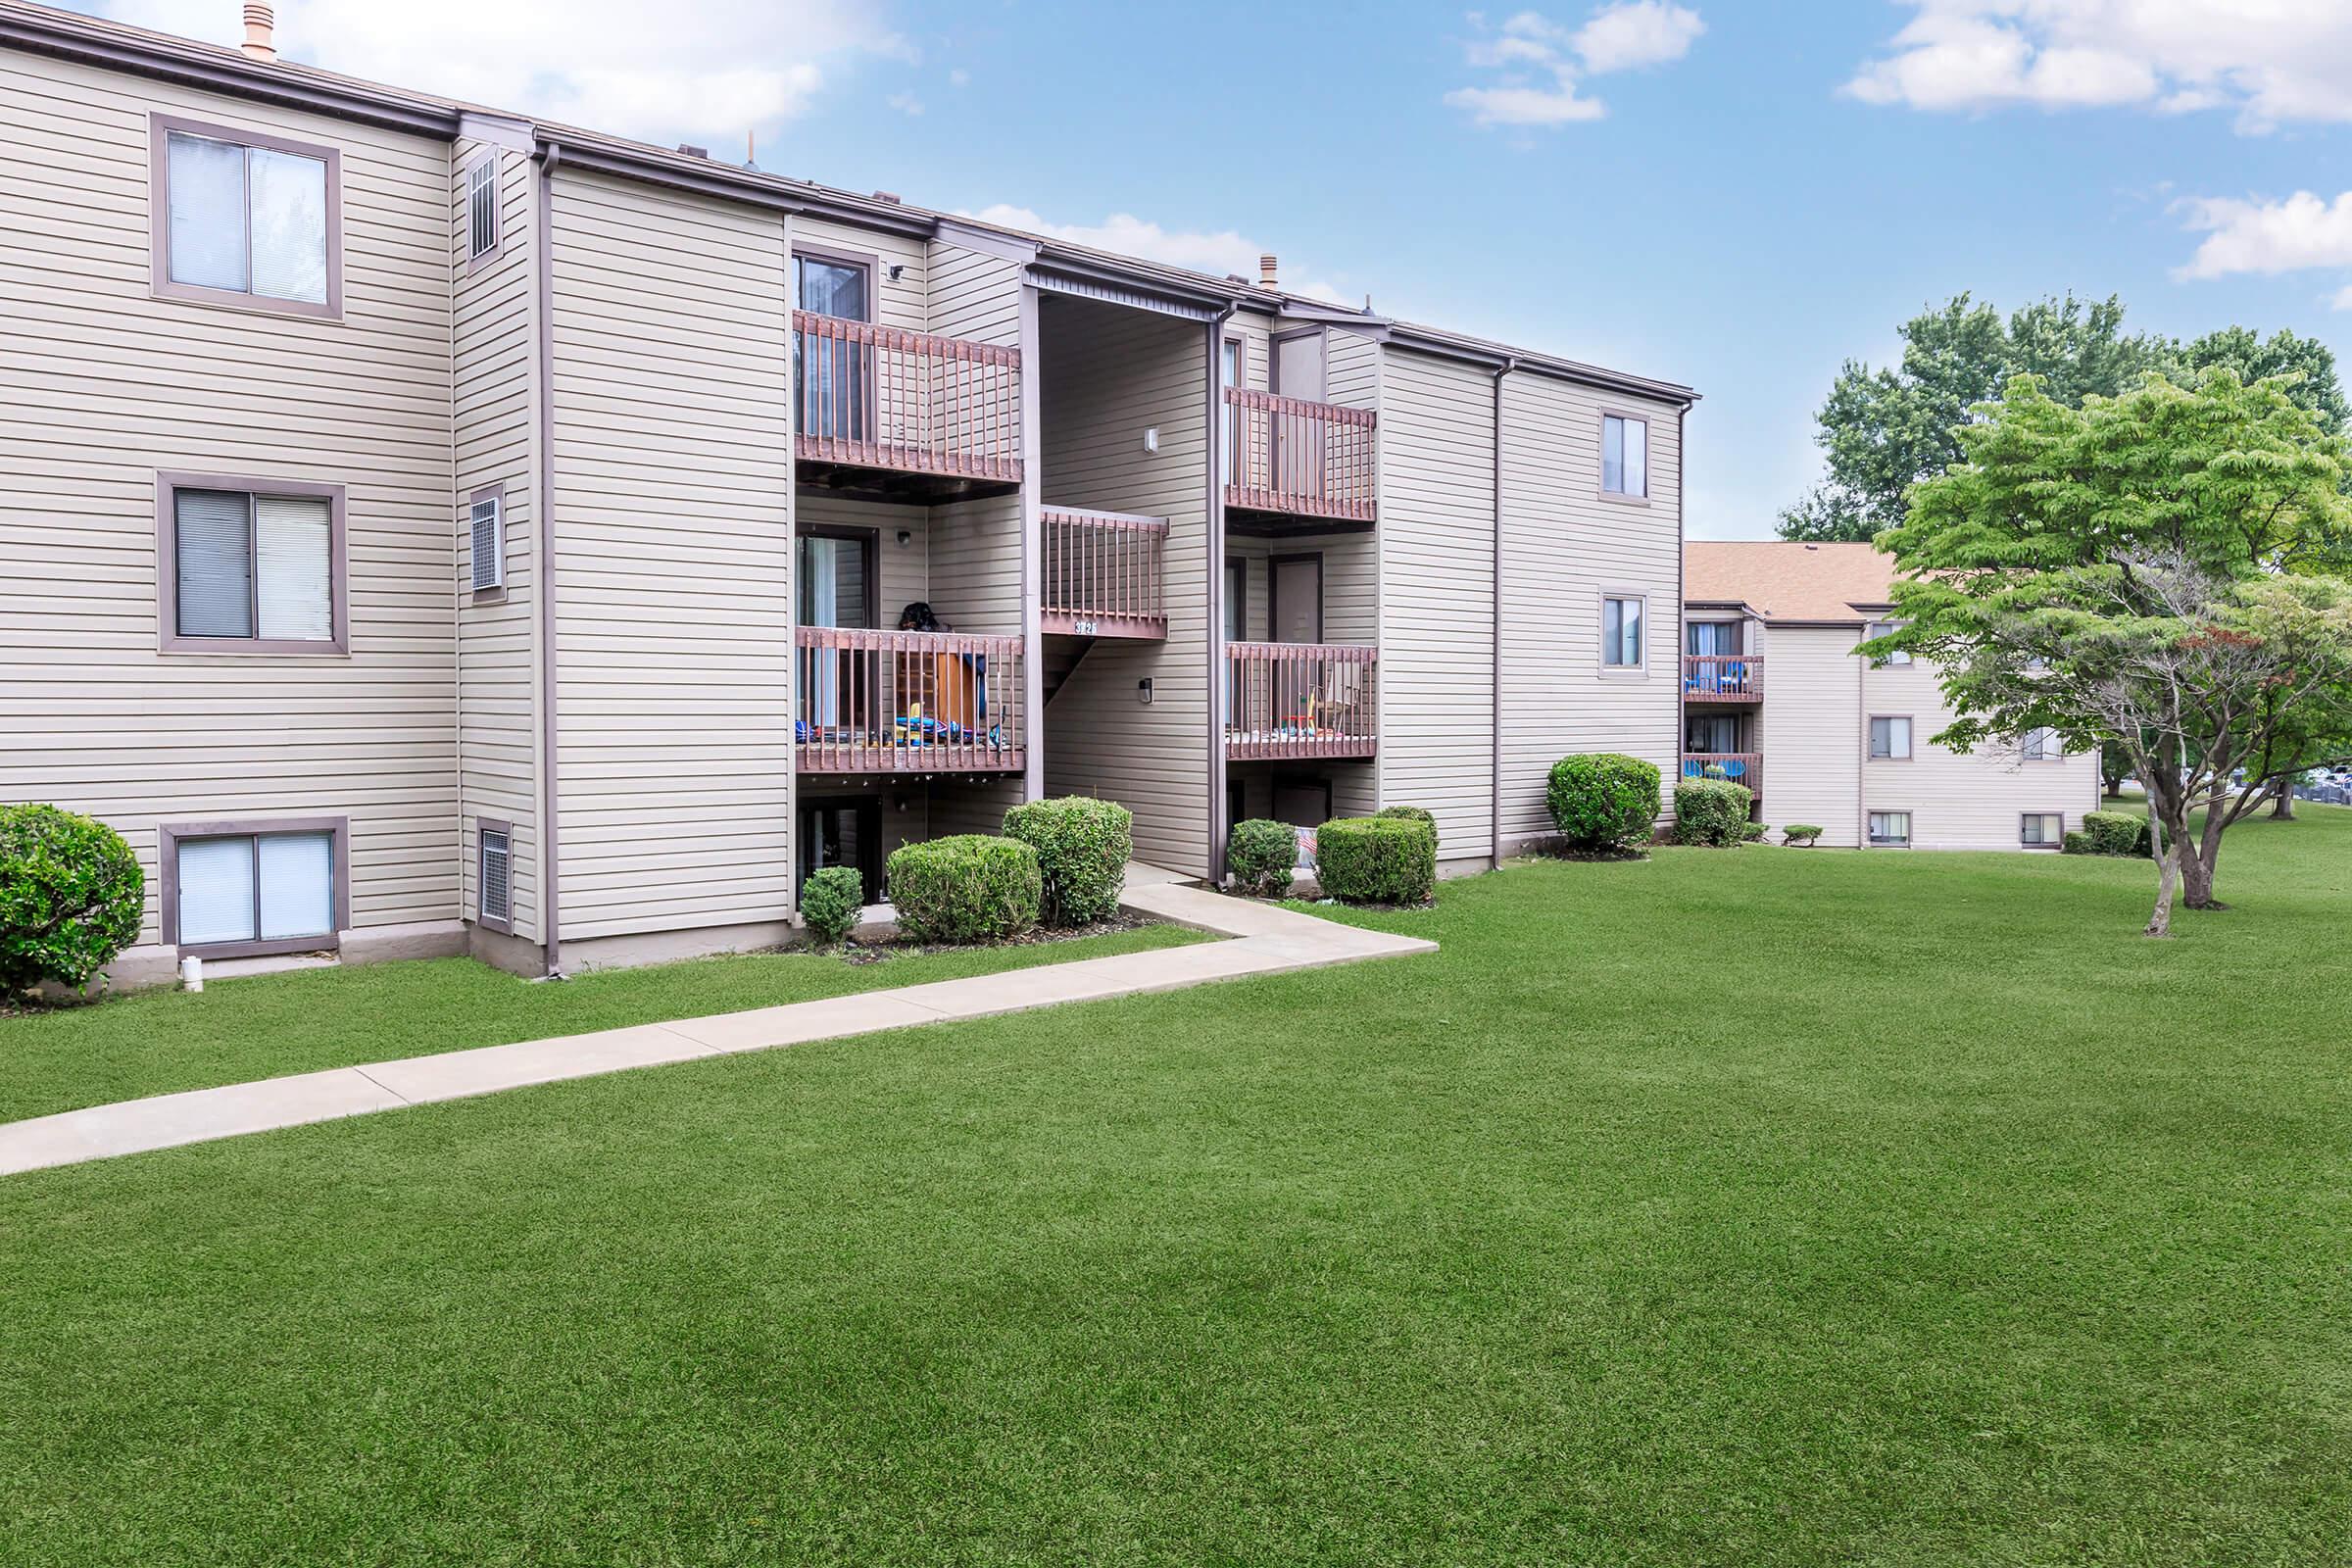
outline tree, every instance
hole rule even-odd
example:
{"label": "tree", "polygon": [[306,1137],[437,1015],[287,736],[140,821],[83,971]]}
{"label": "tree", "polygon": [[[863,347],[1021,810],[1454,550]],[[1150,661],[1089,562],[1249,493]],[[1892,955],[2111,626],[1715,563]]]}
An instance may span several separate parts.
{"label": "tree", "polygon": [[2118,395],[2179,351],[2164,339],[2123,334],[2125,308],[2118,298],[2088,303],[2070,295],[2030,304],[2008,317],[1964,293],[1903,324],[1899,368],[1878,369],[1851,359],[1843,365],[1817,416],[1817,442],[1826,453],[1829,479],[1783,514],[1779,532],[1791,540],[1866,540],[1903,521],[1906,494],[1912,485],[1963,460],[1955,431],[2018,373],[2037,376],[2046,395],[2072,405],[2088,395]]}
{"label": "tree", "polygon": [[[2352,584],[2338,575],[2352,560],[2352,512],[2340,490],[2347,466],[2346,443],[2276,381],[2247,385],[2230,368],[2214,368],[2190,391],[2157,375],[2122,398],[2091,397],[2073,409],[2023,376],[1958,434],[1966,461],[1914,488],[1905,523],[1881,537],[1906,573],[1892,590],[1905,624],[1863,651],[1906,650],[1935,660],[1957,717],[1937,738],[1957,750],[2048,726],[2074,749],[2114,745],[2146,788],[2161,858],[2159,901],[2149,933],[2165,934],[2176,886],[2191,907],[2210,907],[2222,834],[2280,778],[2352,753]],[[2192,843],[2189,817],[2201,808],[2206,819]]]}
{"label": "tree", "polygon": [[2175,350],[2164,368],[2171,380],[2193,386],[2206,368],[2231,368],[2245,384],[2287,375],[2297,379],[2282,386],[2290,400],[2314,414],[2322,428],[2329,434],[2344,434],[2352,413],[2338,379],[2334,355],[2325,344],[2283,328],[2265,341],[2249,328],[2234,325],[2218,329]]}

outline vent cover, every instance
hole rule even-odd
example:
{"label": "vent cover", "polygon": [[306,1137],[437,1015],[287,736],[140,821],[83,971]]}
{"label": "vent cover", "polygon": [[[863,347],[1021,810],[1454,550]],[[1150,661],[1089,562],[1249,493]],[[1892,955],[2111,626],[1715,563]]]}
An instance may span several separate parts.
{"label": "vent cover", "polygon": [[480,865],[478,906],[481,921],[504,926],[511,920],[511,861],[510,835],[505,831],[484,828],[479,831]]}
{"label": "vent cover", "polygon": [[470,585],[477,592],[503,587],[504,557],[502,504],[498,498],[490,497],[472,502],[470,510]]}

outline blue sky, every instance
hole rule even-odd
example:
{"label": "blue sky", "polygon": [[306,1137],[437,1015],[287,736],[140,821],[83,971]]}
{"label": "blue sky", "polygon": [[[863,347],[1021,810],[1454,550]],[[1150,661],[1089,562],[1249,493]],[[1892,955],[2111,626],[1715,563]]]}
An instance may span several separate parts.
{"label": "blue sky", "polygon": [[[2185,335],[2231,322],[2294,329],[2352,350],[2352,0],[1642,0],[1536,7],[1044,4],[821,0],[286,0],[278,32],[290,58],[741,158],[754,126],[762,168],[956,211],[1014,210],[1086,238],[1220,270],[1272,249],[1289,284],[1311,284],[1385,311],[1696,386],[1705,397],[1690,424],[1688,529],[1692,537],[1758,537],[1818,473],[1810,415],[1843,358],[1888,359],[1898,320],[1963,288],[2007,307],[2045,293],[2122,294],[2135,326]],[[237,36],[233,0],[89,0],[85,8],[224,43]]]}

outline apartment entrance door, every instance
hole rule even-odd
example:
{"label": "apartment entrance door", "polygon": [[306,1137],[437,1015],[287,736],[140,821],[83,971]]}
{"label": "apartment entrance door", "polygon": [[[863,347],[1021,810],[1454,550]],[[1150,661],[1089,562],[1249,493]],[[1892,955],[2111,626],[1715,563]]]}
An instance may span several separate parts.
{"label": "apartment entrance door", "polygon": [[[873,440],[876,424],[873,347],[838,336],[795,330],[793,380],[798,393],[797,429],[804,434],[858,441]],[[810,314],[856,322],[872,321],[873,278],[870,265],[849,259],[796,254],[793,260],[796,307]]]}
{"label": "apartment entrance door", "polygon": [[1269,560],[1270,624],[1273,642],[1318,644],[1324,641],[1323,607],[1324,587],[1322,555],[1318,554],[1274,557]]}
{"label": "apartment entrance door", "polygon": [[[803,627],[870,628],[876,624],[875,534],[867,530],[809,530],[802,532],[797,540],[798,620]],[[856,693],[871,694],[878,661],[872,652],[821,648],[803,651],[804,666],[800,678],[802,722],[830,729],[858,722],[858,717],[846,710]]]}
{"label": "apartment entrance door", "polygon": [[[1274,466],[1277,490],[1317,500],[1323,496],[1327,435],[1321,422],[1313,419],[1275,418]],[[1273,338],[1272,390],[1283,398],[1318,403],[1327,401],[1327,371],[1324,332],[1319,327]]]}

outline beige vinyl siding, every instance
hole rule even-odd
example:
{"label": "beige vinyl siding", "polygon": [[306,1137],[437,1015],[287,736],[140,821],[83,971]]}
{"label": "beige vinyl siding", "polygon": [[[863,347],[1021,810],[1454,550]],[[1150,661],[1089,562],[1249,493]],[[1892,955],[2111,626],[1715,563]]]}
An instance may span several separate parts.
{"label": "beige vinyl siding", "polygon": [[[923,238],[870,230],[814,219],[795,218],[790,231],[794,247],[869,258],[876,262],[874,319],[880,324],[914,331],[931,331],[928,303],[928,243]],[[901,277],[892,280],[887,270],[893,265],[902,268]]]}
{"label": "beige vinyl siding", "polygon": [[1337,406],[1378,410],[1380,399],[1382,354],[1379,343],[1363,334],[1336,329],[1326,335],[1326,375],[1328,400]]}
{"label": "beige vinyl siding", "polygon": [[555,520],[562,939],[783,920],[790,907],[792,463],[789,454],[787,257],[782,223],[755,209],[563,171],[554,177]]}
{"label": "beige vinyl siding", "polygon": [[930,330],[943,335],[1017,349],[1021,341],[1022,266],[1003,258],[936,240],[930,243],[928,279]]}
{"label": "beige vinyl siding", "polygon": [[[1611,751],[1639,757],[1659,766],[1666,811],[1679,766],[1681,461],[1674,409],[1636,403],[1568,382],[1522,372],[1505,376],[1502,385],[1502,810],[1505,853],[1554,831],[1544,800],[1548,770],[1562,756]],[[1648,417],[1649,504],[1642,507],[1600,496],[1600,420],[1605,411]],[[1603,669],[1600,661],[1601,599],[1614,593],[1645,596],[1644,667],[1638,675]],[[1466,539],[1465,549],[1492,549],[1490,519],[1483,539]],[[1487,607],[1465,607],[1465,614],[1490,615]],[[1391,785],[1390,801],[1411,799]]]}
{"label": "beige vinyl siding", "polygon": [[[1926,662],[1873,667],[1860,659],[1866,710],[1872,715],[1908,715],[1912,721],[1912,760],[1867,761],[1863,773],[1863,810],[1911,810],[1913,848],[1941,850],[2020,850],[2020,816],[2029,811],[2063,812],[2067,829],[2080,828],[2082,813],[2094,806],[2099,786],[2096,752],[2085,752],[2055,760],[2025,761],[2017,740],[1988,740],[1962,756],[1932,740],[1956,717],[1942,697],[1936,667]],[[1849,649],[1866,635],[1859,625],[1846,634]]]}
{"label": "beige vinyl siding", "polygon": [[1384,367],[1380,434],[1381,659],[1380,801],[1424,806],[1436,814],[1446,858],[1489,856],[1493,846],[1492,729],[1495,651],[1492,633],[1494,471],[1491,377],[1475,367],[1391,348]]}
{"label": "beige vinyl siding", "polygon": [[[1047,787],[1051,794],[1083,793],[1117,801],[1134,812],[1136,855],[1148,863],[1205,875],[1210,859],[1209,658],[1205,400],[1210,385],[1203,325],[1142,311],[1056,297],[1041,303],[1044,498],[1047,504],[1123,512],[1169,519],[1163,590],[1169,629],[1164,642],[1102,638],[1095,642],[1047,710]],[[1143,431],[1159,428],[1158,452],[1144,451]],[[1138,684],[1152,680],[1153,703],[1139,702]]]}
{"label": "beige vinyl siding", "polygon": [[1862,662],[1851,655],[1861,628],[1774,625],[1765,629],[1762,646],[1765,671],[1761,729],[1765,819],[1776,827],[1794,822],[1822,825],[1824,846],[1854,847],[1859,841],[1861,760],[1867,737],[1861,696]]}
{"label": "beige vinyl siding", "polygon": [[[429,140],[246,103],[48,58],[0,52],[0,127],[17,154],[0,166],[0,198],[18,218],[0,254],[0,327],[9,345],[0,383],[0,558],[1,800],[47,801],[101,817],[130,840],[149,878],[143,945],[158,940],[157,824],[195,819],[349,815],[353,928],[456,920],[459,906],[452,599],[448,147]],[[344,320],[327,322],[150,297],[149,110],[337,147],[342,152]],[[155,488],[159,468],[341,483],[348,489],[350,657],[159,654]]]}
{"label": "beige vinyl siding", "polygon": [[[486,817],[511,823],[511,898],[514,935],[540,941],[543,927],[540,808],[542,778],[538,574],[539,417],[537,176],[529,158],[520,153],[461,140],[452,156],[451,254],[454,270],[454,411],[456,568],[451,579],[456,614],[462,907],[467,919],[478,914],[476,820]],[[479,602],[471,591],[470,534],[466,525],[471,495],[494,484],[504,490],[504,594]],[[467,270],[467,171],[483,156],[497,157],[501,221],[499,249],[477,267]]]}

